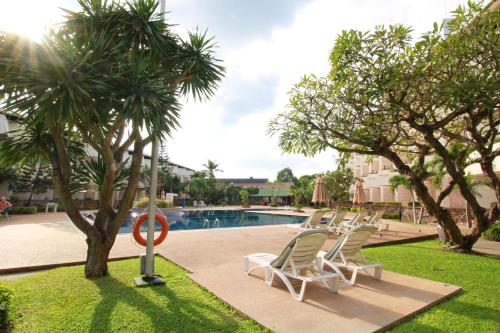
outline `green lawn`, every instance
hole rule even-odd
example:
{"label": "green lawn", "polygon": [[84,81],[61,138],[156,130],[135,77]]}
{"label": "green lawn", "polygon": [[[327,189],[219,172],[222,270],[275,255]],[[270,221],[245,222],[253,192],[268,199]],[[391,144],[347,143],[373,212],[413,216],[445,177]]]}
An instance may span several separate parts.
{"label": "green lawn", "polygon": [[83,268],[79,266],[60,268],[7,282],[8,287],[12,289],[15,294],[11,314],[15,332],[43,333],[70,332],[128,332],[264,332],[268,331],[255,322],[246,318],[189,279],[184,270],[161,258],[156,258],[155,271],[166,279],[167,283],[166,287],[159,286],[144,288],[135,288],[131,279],[138,274],[139,260],[131,260],[110,262],[111,276],[96,280],[88,280],[83,277]]}
{"label": "green lawn", "polygon": [[419,315],[407,322],[394,328],[392,332],[489,332],[500,332],[500,259],[486,256],[458,254],[448,251],[442,250],[436,240],[402,245],[364,249],[364,254],[371,260],[383,262],[387,270],[457,285],[463,287],[463,292]]}
{"label": "green lawn", "polygon": [[[14,291],[15,297],[11,314],[15,328],[14,332],[257,332],[266,330],[254,322],[242,316],[190,280],[182,269],[159,257],[156,262],[156,271],[167,279],[167,287],[133,288],[132,278],[137,275],[138,260],[120,261],[109,263],[112,276],[97,280],[86,280],[83,276],[81,266],[62,268],[7,282],[8,286]],[[462,255],[441,250],[435,240],[417,243],[366,249],[364,254],[370,259],[383,262],[388,270],[462,286],[464,292],[395,328],[394,332],[500,332],[500,259],[484,256]]]}

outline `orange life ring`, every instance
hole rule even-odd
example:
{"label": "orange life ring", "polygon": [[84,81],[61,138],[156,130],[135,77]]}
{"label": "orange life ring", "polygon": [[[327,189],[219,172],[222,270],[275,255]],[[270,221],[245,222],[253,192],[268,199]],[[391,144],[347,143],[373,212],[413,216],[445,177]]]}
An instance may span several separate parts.
{"label": "orange life ring", "polygon": [[[146,213],[140,215],[137,219],[133,227],[133,237],[137,243],[143,246],[147,246],[147,241],[141,234],[141,226],[148,218],[148,214]],[[160,222],[162,228],[160,234],[158,238],[154,239],[154,247],[160,244],[164,241],[167,236],[169,229],[169,224],[167,219],[163,214],[155,213],[155,220]]]}

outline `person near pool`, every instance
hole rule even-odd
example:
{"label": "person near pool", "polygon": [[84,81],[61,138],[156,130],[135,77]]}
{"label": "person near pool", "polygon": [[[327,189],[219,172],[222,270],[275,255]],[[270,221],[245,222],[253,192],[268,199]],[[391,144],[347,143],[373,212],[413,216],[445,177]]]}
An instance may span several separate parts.
{"label": "person near pool", "polygon": [[6,200],[5,196],[2,196],[0,199],[0,214],[4,214],[8,217],[9,214],[11,210],[12,204],[7,200]]}

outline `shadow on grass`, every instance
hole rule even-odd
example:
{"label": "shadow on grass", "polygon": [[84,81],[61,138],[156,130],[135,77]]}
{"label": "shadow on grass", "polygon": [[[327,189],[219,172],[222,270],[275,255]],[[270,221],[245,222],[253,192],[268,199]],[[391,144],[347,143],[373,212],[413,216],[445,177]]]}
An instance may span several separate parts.
{"label": "shadow on grass", "polygon": [[500,313],[496,309],[483,306],[467,302],[464,302],[458,299],[451,299],[446,302],[446,307],[442,309],[451,312],[464,317],[468,317],[474,320],[490,321],[500,325]]}
{"label": "shadow on grass", "polygon": [[[100,290],[102,299],[95,308],[89,332],[112,332],[113,328],[111,324],[114,309],[119,304],[126,304],[133,307],[151,322],[153,332],[229,332],[236,331],[241,324],[219,309],[210,300],[204,303],[198,301],[194,298],[179,298],[167,285],[159,286],[141,287],[148,288],[154,301],[139,292],[137,288],[125,284],[111,276],[93,281]],[[129,328],[122,326],[117,329],[128,331],[146,331],[145,327]]]}
{"label": "shadow on grass", "polygon": [[390,332],[402,332],[407,333],[405,332],[420,333],[418,332],[427,333],[447,333],[448,331],[420,323],[412,322],[414,323],[411,323],[410,327],[405,326],[401,326],[401,327],[397,326],[388,331]]}

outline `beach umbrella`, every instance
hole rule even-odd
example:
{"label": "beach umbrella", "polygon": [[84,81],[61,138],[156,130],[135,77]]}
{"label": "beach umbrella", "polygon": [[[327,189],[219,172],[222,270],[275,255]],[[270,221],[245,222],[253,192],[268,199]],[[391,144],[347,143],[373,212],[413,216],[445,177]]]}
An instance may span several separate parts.
{"label": "beach umbrella", "polygon": [[355,188],[353,198],[353,204],[361,204],[365,202],[365,198],[364,193],[363,186],[361,181],[357,180],[355,184]]}
{"label": "beach umbrella", "polygon": [[323,177],[322,178],[321,176],[316,179],[315,186],[312,199],[312,202],[327,203],[329,202],[329,199],[327,195],[326,190],[325,183]]}

